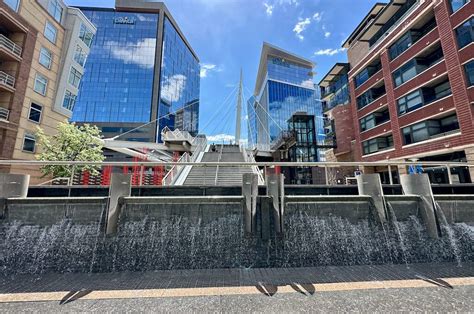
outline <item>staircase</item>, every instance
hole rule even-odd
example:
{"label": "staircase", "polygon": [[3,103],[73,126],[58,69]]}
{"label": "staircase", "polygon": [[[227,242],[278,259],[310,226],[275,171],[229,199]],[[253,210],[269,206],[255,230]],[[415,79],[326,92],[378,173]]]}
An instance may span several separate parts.
{"label": "staircase", "polygon": [[[188,186],[242,186],[242,177],[244,173],[253,173],[251,166],[228,167],[224,166],[205,167],[193,166],[185,180],[183,185]],[[205,152],[201,161],[202,162],[245,162],[244,154],[240,151],[240,147],[235,145],[225,145],[221,146],[216,146],[216,152]]]}

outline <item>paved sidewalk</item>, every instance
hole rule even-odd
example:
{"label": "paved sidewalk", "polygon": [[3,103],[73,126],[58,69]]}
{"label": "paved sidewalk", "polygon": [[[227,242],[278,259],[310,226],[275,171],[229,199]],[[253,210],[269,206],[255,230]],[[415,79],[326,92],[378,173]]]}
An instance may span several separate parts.
{"label": "paved sidewalk", "polygon": [[203,310],[224,312],[231,311],[290,311],[301,312],[318,309],[322,311],[347,310],[373,311],[402,310],[468,311],[474,309],[474,263],[464,263],[461,268],[454,264],[440,264],[389,265],[276,269],[236,269],[161,271],[137,273],[77,274],[47,274],[39,276],[24,275],[9,277],[0,277],[0,311],[42,311],[46,312],[63,311],[110,311],[114,310],[147,311],[161,310],[166,311]]}

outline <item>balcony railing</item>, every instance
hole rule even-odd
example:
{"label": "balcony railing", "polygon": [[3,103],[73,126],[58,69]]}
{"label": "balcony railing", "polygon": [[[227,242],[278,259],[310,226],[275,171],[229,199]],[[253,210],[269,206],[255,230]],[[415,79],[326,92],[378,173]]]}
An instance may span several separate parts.
{"label": "balcony railing", "polygon": [[5,108],[1,107],[0,108],[0,121],[3,120],[4,120],[8,121],[9,115],[9,110]]}
{"label": "balcony railing", "polygon": [[0,85],[5,85],[9,87],[14,88],[15,84],[15,78],[12,76],[4,72],[0,71]]}
{"label": "balcony railing", "polygon": [[0,47],[4,48],[7,50],[11,51],[11,52],[19,57],[21,57],[22,52],[22,48],[5,36],[0,34]]}

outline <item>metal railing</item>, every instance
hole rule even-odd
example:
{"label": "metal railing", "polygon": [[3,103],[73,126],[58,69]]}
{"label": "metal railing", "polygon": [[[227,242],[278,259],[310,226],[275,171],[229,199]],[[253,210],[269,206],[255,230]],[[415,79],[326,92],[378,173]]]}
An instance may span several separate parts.
{"label": "metal railing", "polygon": [[179,165],[173,165],[172,167],[165,176],[162,181],[162,186],[167,186],[172,185],[179,176],[181,172],[185,167],[180,163],[187,162],[196,162],[197,159],[200,153],[204,151],[206,146],[207,146],[207,142],[205,140],[201,140],[203,141],[198,142],[195,150],[194,151],[192,156],[190,156],[187,152],[183,154],[179,160],[178,161]]}
{"label": "metal railing", "polygon": [[15,84],[15,78],[12,76],[2,71],[0,71],[0,84],[8,86],[14,88]]}
{"label": "metal railing", "polygon": [[0,34],[0,47],[2,47],[10,51],[19,57],[21,57],[22,52],[22,48],[18,45],[5,36]]}
{"label": "metal railing", "polygon": [[3,120],[8,121],[9,117],[9,110],[5,108],[1,107],[0,108],[0,120]]}
{"label": "metal railing", "polygon": [[179,165],[181,166],[214,167],[223,166],[230,167],[255,166],[265,169],[276,166],[283,167],[312,167],[324,169],[327,184],[329,185],[329,180],[328,171],[332,168],[340,168],[347,167],[361,169],[364,167],[376,167],[379,173],[383,169],[387,169],[390,177],[390,184],[393,184],[392,170],[396,170],[398,167],[419,166],[426,170],[433,169],[446,169],[448,177],[449,184],[453,184],[454,182],[451,170],[458,167],[474,168],[474,163],[462,162],[441,162],[425,161],[421,162],[415,161],[411,162],[403,161],[362,162],[197,162],[193,161],[177,162],[142,161],[134,162],[95,162],[73,161],[48,161],[26,160],[0,160],[0,165],[15,166],[24,165],[30,168],[33,166],[58,165],[69,166],[83,166],[88,165],[117,167],[117,168],[138,166],[149,167],[153,167],[162,166],[162,167]]}

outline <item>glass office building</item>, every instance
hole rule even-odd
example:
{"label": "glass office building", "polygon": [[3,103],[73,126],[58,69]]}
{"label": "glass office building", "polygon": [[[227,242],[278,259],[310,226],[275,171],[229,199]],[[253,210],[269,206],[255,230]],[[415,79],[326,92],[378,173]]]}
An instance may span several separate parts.
{"label": "glass office building", "polygon": [[140,8],[141,0],[133,3],[135,7],[123,7],[114,9],[94,8],[80,8],[98,29],[92,44],[91,50],[80,85],[80,93],[73,111],[72,122],[95,124],[101,129],[104,137],[112,137],[140,127],[118,139],[124,140],[151,142],[160,140],[161,129],[166,125],[171,129],[187,130],[195,136],[198,132],[200,68],[198,59],[177,27],[163,3],[144,3],[146,10]]}
{"label": "glass office building", "polygon": [[[273,145],[279,138],[281,133],[289,130],[288,121],[295,113],[309,115],[315,123],[314,134],[315,141],[312,151],[316,152],[318,143],[324,143],[324,132],[319,88],[316,88],[313,82],[313,66],[312,62],[296,56],[285,51],[265,43],[263,48],[255,94],[258,100],[255,104],[253,112],[257,117],[257,147],[271,149]],[[309,161],[318,161],[318,153],[313,153],[314,159]]]}

